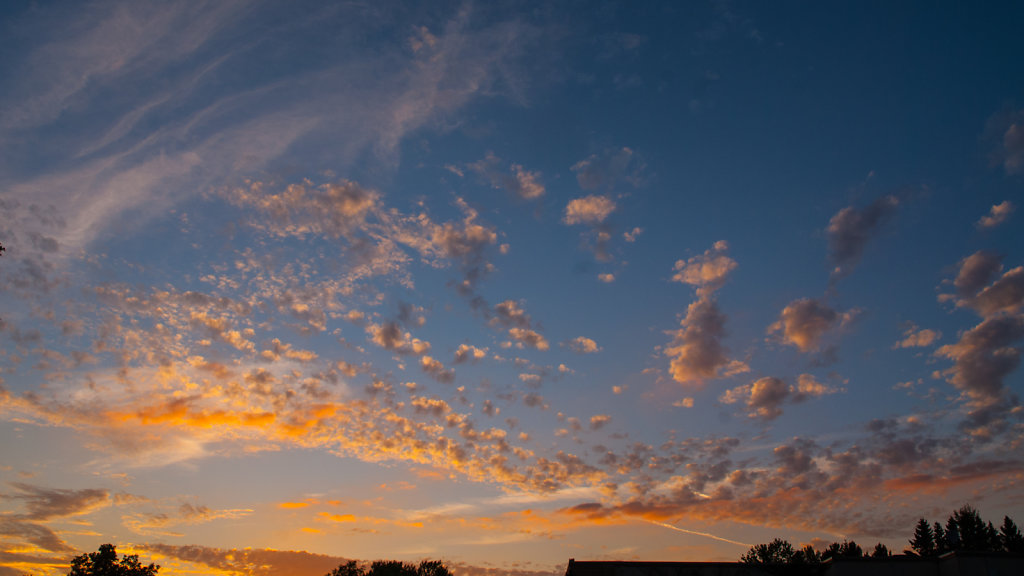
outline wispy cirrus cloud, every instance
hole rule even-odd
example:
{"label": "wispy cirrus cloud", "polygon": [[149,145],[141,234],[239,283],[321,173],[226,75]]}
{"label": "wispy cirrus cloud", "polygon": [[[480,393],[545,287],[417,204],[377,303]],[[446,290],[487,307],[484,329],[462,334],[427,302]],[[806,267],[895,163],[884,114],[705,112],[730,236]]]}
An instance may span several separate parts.
{"label": "wispy cirrus cloud", "polygon": [[[20,90],[8,97],[0,123],[0,141],[43,129],[61,114],[75,118],[89,110],[85,129],[69,134],[69,148],[48,150],[44,169],[11,171],[22,175],[5,183],[11,198],[59,206],[68,224],[55,239],[73,255],[100,237],[127,212],[148,220],[195,196],[193,192],[228,185],[240,173],[264,170],[289,150],[330,140],[349,161],[369,149],[387,163],[404,135],[429,124],[499,84],[506,88],[520,83],[511,66],[531,34],[525,23],[505,22],[484,30],[468,26],[469,9],[452,14],[431,37],[435,40],[415,51],[401,44],[389,51],[364,54],[374,65],[356,60],[318,69],[307,66],[294,70],[264,69],[234,91],[210,101],[203,90],[213,78],[212,71],[234,57],[258,55],[266,46],[254,42],[226,55],[208,49],[211,39],[228,31],[245,35],[252,22],[238,17],[242,3],[166,3],[154,8],[110,3],[84,16],[95,25],[84,25],[74,16],[41,11],[24,23],[48,40],[24,55],[15,84]],[[125,113],[95,114],[97,102],[120,97],[117,87],[129,84],[165,86],[164,92],[143,94],[143,103]],[[517,175],[525,190],[537,191],[536,175],[522,168]],[[174,116],[175,124],[153,129],[145,118]],[[302,28],[315,28],[330,20],[313,18],[293,23]],[[379,25],[367,18],[346,20],[344,26],[359,27]],[[37,61],[60,62],[59,66],[35,66]],[[171,195],[161,192],[170,186],[182,192]],[[148,81],[165,72],[161,84]],[[371,70],[391,70],[385,77]],[[346,44],[344,33],[334,41]],[[95,133],[107,133],[98,143]]]}
{"label": "wispy cirrus cloud", "polygon": [[6,511],[0,514],[0,539],[10,539],[20,543],[28,543],[39,550],[51,553],[67,554],[75,549],[62,539],[59,533],[47,525],[51,521],[86,515],[112,505],[109,491],[95,488],[81,489],[61,489],[47,488],[22,482],[10,484],[16,491],[12,494],[1,495],[4,499],[22,503],[24,512]]}
{"label": "wispy cirrus cloud", "polygon": [[590,191],[609,190],[621,183],[626,183],[634,187],[641,185],[645,178],[646,164],[635,151],[627,147],[620,148],[608,148],[599,153],[593,154],[573,165],[571,169],[576,175],[577,181],[581,189]]}

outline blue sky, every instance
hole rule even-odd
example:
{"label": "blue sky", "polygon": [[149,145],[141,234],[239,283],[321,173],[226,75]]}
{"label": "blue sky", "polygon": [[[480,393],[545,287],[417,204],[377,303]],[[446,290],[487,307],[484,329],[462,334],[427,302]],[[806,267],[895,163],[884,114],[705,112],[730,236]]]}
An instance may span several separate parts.
{"label": "blue sky", "polygon": [[919,516],[939,521],[968,501],[987,519],[1021,518],[1021,343],[1024,339],[1024,252],[1018,210],[1024,174],[1024,78],[1014,70],[1022,47],[1019,5],[675,3],[398,3],[146,2],[8,3],[0,20],[0,238],[1,342],[0,574],[58,574],[71,556],[109,542],[163,565],[162,573],[317,574],[348,560],[441,558],[461,573],[551,574],[569,559],[729,560],[776,536],[819,546],[847,538],[900,550]]}

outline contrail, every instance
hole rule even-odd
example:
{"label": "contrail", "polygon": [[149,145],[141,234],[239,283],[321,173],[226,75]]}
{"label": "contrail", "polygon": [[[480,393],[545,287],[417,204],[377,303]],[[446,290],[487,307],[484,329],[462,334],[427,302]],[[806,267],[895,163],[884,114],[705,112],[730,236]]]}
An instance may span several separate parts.
{"label": "contrail", "polygon": [[728,543],[740,546],[751,547],[751,544],[744,543],[717,536],[712,534],[684,529],[670,524],[647,520],[648,522],[673,530],[693,535],[701,536]]}

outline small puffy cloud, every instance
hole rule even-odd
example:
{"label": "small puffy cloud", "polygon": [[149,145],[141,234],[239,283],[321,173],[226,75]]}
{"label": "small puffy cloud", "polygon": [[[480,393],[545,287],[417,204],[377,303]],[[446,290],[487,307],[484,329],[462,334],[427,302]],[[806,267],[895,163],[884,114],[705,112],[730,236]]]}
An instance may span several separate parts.
{"label": "small puffy cloud", "polygon": [[686,316],[681,323],[683,328],[677,332],[671,345],[665,349],[665,354],[671,358],[670,369],[674,380],[681,383],[693,382],[716,377],[720,368],[726,365],[728,360],[724,349],[720,341],[724,335],[725,315],[720,312],[715,301],[702,299],[690,305]]}
{"label": "small puffy cloud", "polygon": [[269,362],[275,362],[279,360],[283,357],[300,362],[310,362],[317,359],[318,355],[314,352],[306,350],[295,349],[288,343],[282,343],[279,338],[274,338],[271,342],[267,349],[261,351],[259,354],[259,359]]}
{"label": "small puffy cloud", "polygon": [[996,254],[980,251],[964,259],[954,283],[958,293],[959,299],[949,295],[941,295],[940,299],[956,299],[956,306],[971,308],[983,317],[989,317],[1000,313],[1013,314],[1019,312],[1024,304],[1024,267],[1019,266],[1007,271],[1002,276],[998,276],[1002,269],[1001,258]]}
{"label": "small puffy cloud", "polygon": [[1018,174],[1024,172],[1024,124],[1015,122],[1008,127],[1004,133],[1002,139],[1003,157],[1003,164],[1004,168],[1008,174]]}
{"label": "small puffy cloud", "polygon": [[722,286],[730,272],[737,267],[737,263],[728,256],[728,243],[724,241],[717,241],[711,248],[700,255],[692,257],[687,260],[678,260],[675,264],[672,280],[697,287],[698,295],[710,294]]}
{"label": "small puffy cloud", "polygon": [[643,233],[644,229],[639,227],[635,227],[630,231],[623,233],[623,237],[626,242],[633,243],[636,241],[639,235]]}
{"label": "small puffy cloud", "polygon": [[531,329],[525,328],[511,327],[508,332],[510,337],[522,345],[532,347],[542,351],[549,349],[549,343],[541,334]]}
{"label": "small puffy cloud", "polygon": [[535,393],[527,393],[522,396],[522,403],[528,407],[540,408],[546,411],[549,407],[543,396]]}
{"label": "small puffy cloud", "polygon": [[255,344],[246,338],[252,333],[235,329],[234,323],[225,316],[211,314],[205,311],[194,311],[190,313],[189,325],[195,329],[202,329],[212,338],[226,343],[238,350],[251,352],[255,352]]}
{"label": "small puffy cloud", "polygon": [[760,418],[766,420],[771,420],[777,417],[782,413],[781,406],[790,393],[790,388],[781,379],[773,377],[761,378],[750,384],[738,386],[728,390],[720,397],[720,401],[727,404],[743,403],[748,410],[748,415],[752,418]]}
{"label": "small puffy cloud", "polygon": [[366,331],[370,336],[372,342],[381,347],[405,355],[418,355],[428,352],[431,347],[429,343],[412,337],[409,332],[402,332],[398,324],[394,322],[387,322],[383,324],[370,324],[366,327]]}
{"label": "small puffy cloud", "polygon": [[529,385],[534,386],[539,386],[542,380],[542,376],[538,374],[528,373],[521,373],[517,376],[521,381]]}
{"label": "small puffy cloud", "polygon": [[818,350],[825,334],[834,328],[841,327],[850,321],[856,315],[855,311],[840,313],[826,305],[814,299],[805,299],[793,301],[784,308],[780,315],[779,320],[771,325],[768,330],[769,335],[779,333],[778,337],[783,343],[795,346],[802,352],[809,352]]}
{"label": "small puffy cloud", "polygon": [[497,234],[491,229],[475,222],[476,214],[473,210],[462,223],[454,224],[449,222],[435,227],[430,238],[434,245],[440,247],[442,253],[449,258],[470,262],[478,260],[484,247],[496,243]]}
{"label": "small puffy cloud", "polygon": [[782,406],[789,402],[795,403],[833,393],[839,391],[819,382],[811,374],[801,374],[798,378],[797,386],[789,386],[783,380],[773,377],[763,377],[750,384],[742,385],[728,390],[718,399],[725,404],[741,403],[746,407],[748,417],[766,420],[773,420],[782,414]]}
{"label": "small puffy cloud", "polygon": [[998,315],[986,319],[970,330],[962,334],[958,342],[940,347],[934,352],[935,356],[952,360],[954,366],[942,372],[946,379],[970,399],[975,412],[972,416],[977,420],[995,418],[995,412],[1011,409],[1011,404],[1004,399],[1005,390],[1004,380],[1020,364],[1021,350],[1016,344],[1024,338],[1024,315]]}
{"label": "small puffy cloud", "polygon": [[595,353],[601,350],[597,343],[592,339],[580,336],[568,342],[570,349],[577,353],[584,354],[588,354]]}
{"label": "small puffy cloud", "polygon": [[724,241],[719,241],[702,254],[686,260],[677,261],[674,268],[676,272],[672,279],[685,284],[696,286],[699,298],[688,307],[687,314],[681,322],[681,328],[674,333],[673,341],[666,347],[664,353],[671,358],[670,371],[674,380],[680,383],[701,382],[705,380],[745,372],[750,369],[742,362],[728,359],[724,347],[721,342],[725,335],[725,316],[719,309],[713,295],[714,291],[721,287],[730,272],[736,267],[736,262],[727,256],[728,244]]}
{"label": "small puffy cloud", "polygon": [[982,322],[962,334],[957,342],[940,347],[934,352],[935,356],[953,361],[953,366],[940,372],[941,376],[959,390],[967,400],[968,416],[963,425],[973,436],[986,438],[1005,425],[1006,415],[1017,406],[1018,402],[1014,396],[1007,394],[1005,378],[1019,366],[1021,354],[1019,343],[1024,337],[1024,267],[1019,266],[999,275],[1003,268],[1000,256],[985,252],[977,252],[963,260],[954,283],[958,295],[942,295],[940,299],[954,299],[958,307],[970,308],[983,318]]}
{"label": "small puffy cloud", "polygon": [[235,189],[230,197],[236,204],[255,208],[269,216],[269,231],[280,236],[302,236],[308,234],[321,234],[336,237],[349,236],[364,225],[367,215],[379,205],[379,194],[350,181],[343,180],[318,186],[307,183],[290,185],[277,194],[268,191],[259,183],[255,183],[248,189]]}
{"label": "small puffy cloud", "polygon": [[627,147],[619,149],[608,149],[599,154],[594,154],[572,166],[572,171],[576,173],[578,185],[585,190],[611,189],[620,181],[625,181],[636,187],[642,182],[645,164],[633,150]]}
{"label": "small puffy cloud", "polygon": [[673,407],[692,408],[694,405],[694,398],[690,397],[686,397],[682,399],[672,403]]}
{"label": "small puffy cloud", "polygon": [[530,325],[530,318],[518,302],[511,300],[506,300],[494,306],[494,316],[491,323],[496,322],[506,326],[513,326],[526,327]]}
{"label": "small puffy cloud", "polygon": [[544,195],[546,190],[540,179],[541,173],[527,170],[521,165],[513,163],[506,168],[506,164],[492,152],[488,152],[484,159],[466,166],[467,168],[483,177],[496,189],[503,189],[524,199],[530,200],[538,198]]}
{"label": "small puffy cloud", "polygon": [[602,223],[616,208],[616,204],[609,197],[594,195],[573,199],[566,206],[563,222],[568,225],[584,224],[595,225]]}
{"label": "small puffy cloud", "polygon": [[428,414],[435,417],[441,417],[451,412],[451,408],[449,404],[443,400],[435,398],[417,397],[412,398],[410,403],[416,412],[422,414]]}
{"label": "small puffy cloud", "polygon": [[415,52],[418,52],[425,47],[433,48],[438,43],[438,38],[432,34],[430,32],[425,26],[421,26],[414,29],[414,35],[409,37],[408,41],[411,49]]}
{"label": "small puffy cloud", "polygon": [[591,417],[589,421],[589,426],[591,430],[597,430],[603,427],[608,424],[611,420],[611,416],[602,414],[600,415],[596,415]]}
{"label": "small puffy cloud", "polygon": [[1013,212],[1015,208],[1014,204],[1008,200],[992,206],[989,213],[981,218],[977,223],[977,227],[986,229],[996,227],[1005,222]]}
{"label": "small puffy cloud", "polygon": [[1001,257],[994,253],[983,251],[979,251],[960,261],[960,269],[953,283],[961,297],[968,297],[975,294],[994,279],[1002,269]]}
{"label": "small puffy cloud", "polygon": [[902,339],[893,345],[893,349],[923,347],[928,347],[941,338],[941,332],[929,329],[920,329],[912,325],[904,331]]}
{"label": "small puffy cloud", "polygon": [[452,383],[455,378],[454,370],[446,369],[441,362],[427,355],[423,355],[420,360],[422,370],[440,382],[445,383]]}
{"label": "small puffy cloud", "polygon": [[900,204],[897,197],[890,195],[879,198],[865,208],[860,209],[850,206],[842,209],[832,217],[827,228],[830,256],[836,267],[834,274],[840,275],[846,273],[859,260],[865,246],[871,237]]}
{"label": "small puffy cloud", "polygon": [[537,199],[545,193],[545,188],[540,181],[540,173],[525,170],[521,165],[513,164],[511,167],[515,177],[517,186],[515,192],[521,197],[527,199]]}
{"label": "small puffy cloud", "polygon": [[614,282],[616,278],[613,273],[602,273],[598,275],[598,281],[605,283],[610,283]]}
{"label": "small puffy cloud", "polygon": [[1004,275],[972,297],[965,300],[959,304],[968,306],[974,310],[983,317],[989,317],[1000,313],[1013,314],[1019,312],[1024,304],[1024,267],[1019,266],[1006,272]]}
{"label": "small puffy cloud", "polygon": [[817,381],[812,374],[799,374],[796,386],[791,388],[794,402],[801,402],[810,398],[815,398],[839,392],[841,389],[829,386]]}
{"label": "small puffy cloud", "polygon": [[471,345],[464,344],[460,344],[455,353],[453,363],[458,364],[469,362],[474,363],[486,357],[487,350],[486,348],[482,349]]}
{"label": "small puffy cloud", "polygon": [[725,335],[725,315],[721,313],[714,299],[703,298],[689,305],[686,317],[681,322],[681,329],[674,332],[673,341],[666,347],[664,352],[670,359],[670,371],[674,380],[682,384],[697,383],[707,380],[749,371],[747,365],[736,360],[730,361],[721,342]]}

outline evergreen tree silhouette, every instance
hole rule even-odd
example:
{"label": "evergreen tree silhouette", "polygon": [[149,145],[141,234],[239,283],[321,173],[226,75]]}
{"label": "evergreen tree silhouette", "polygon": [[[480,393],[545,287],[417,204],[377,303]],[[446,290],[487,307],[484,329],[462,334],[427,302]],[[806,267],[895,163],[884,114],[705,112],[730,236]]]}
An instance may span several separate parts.
{"label": "evergreen tree silhouette", "polygon": [[914,538],[909,541],[912,549],[917,555],[925,557],[935,555],[936,551],[936,545],[934,532],[928,522],[922,517],[918,522],[915,528]]}
{"label": "evergreen tree silhouette", "polygon": [[1000,541],[1002,549],[1007,552],[1018,554],[1024,554],[1024,536],[1012,520],[1008,516],[1004,516],[1004,521],[1000,529]]}

